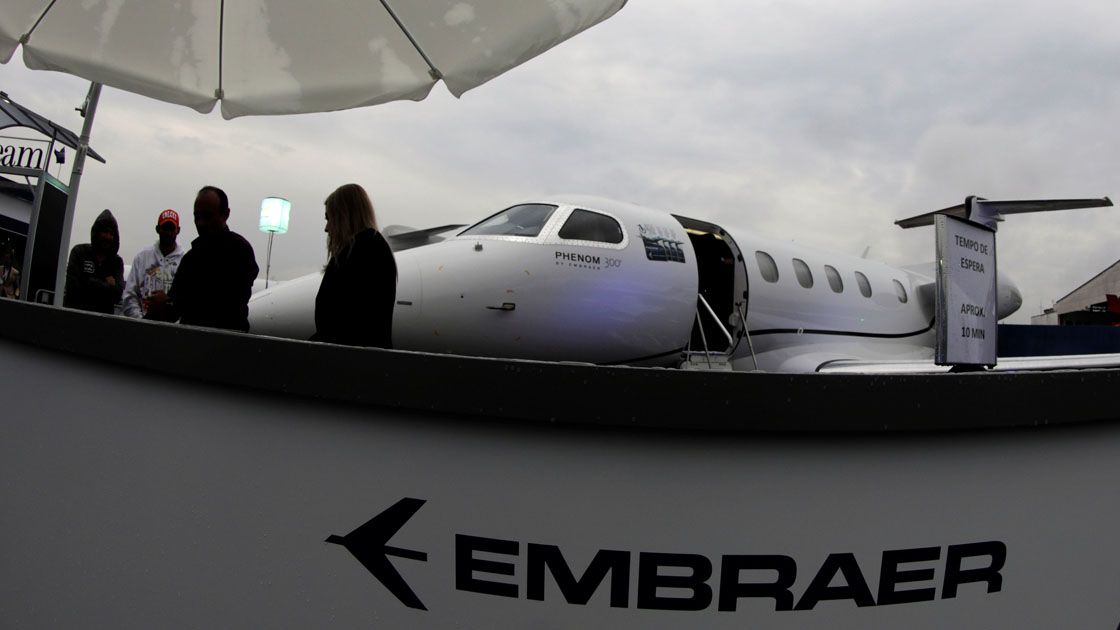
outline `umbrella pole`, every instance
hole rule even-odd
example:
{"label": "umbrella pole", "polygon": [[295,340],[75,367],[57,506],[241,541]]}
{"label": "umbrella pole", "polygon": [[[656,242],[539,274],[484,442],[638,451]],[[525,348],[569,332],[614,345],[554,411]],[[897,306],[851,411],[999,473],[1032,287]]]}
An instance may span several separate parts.
{"label": "umbrella pole", "polygon": [[58,264],[55,282],[54,303],[57,307],[62,305],[65,285],[65,275],[69,252],[69,243],[75,211],[77,197],[85,160],[88,150],[91,131],[101,89],[101,83],[91,82],[85,102],[79,110],[84,118],[83,126],[68,185],[68,193],[66,209],[64,214],[58,258]]}

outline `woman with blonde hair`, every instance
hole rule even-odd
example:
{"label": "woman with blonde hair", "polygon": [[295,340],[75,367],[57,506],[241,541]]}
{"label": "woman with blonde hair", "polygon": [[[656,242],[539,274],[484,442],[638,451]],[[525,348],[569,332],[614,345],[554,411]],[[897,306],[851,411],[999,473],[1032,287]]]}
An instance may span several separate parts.
{"label": "woman with blonde hair", "polygon": [[341,186],[326,198],[325,207],[328,259],[315,304],[316,333],[311,340],[350,345],[391,348],[391,334],[397,276],[395,261],[388,243],[378,231],[373,206],[365,190],[359,185],[351,183]]}

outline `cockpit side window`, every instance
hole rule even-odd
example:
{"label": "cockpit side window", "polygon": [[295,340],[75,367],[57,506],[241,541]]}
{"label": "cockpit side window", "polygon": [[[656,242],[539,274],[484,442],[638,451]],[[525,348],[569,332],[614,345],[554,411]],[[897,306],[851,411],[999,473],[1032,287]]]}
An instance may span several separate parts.
{"label": "cockpit side window", "polygon": [[537,237],[558,206],[547,204],[525,204],[511,207],[489,218],[462,232],[459,236],[470,235],[476,236],[483,235],[491,235],[533,237]]}
{"label": "cockpit side window", "polygon": [[616,220],[608,216],[582,209],[575,209],[561,228],[558,235],[561,239],[588,241],[616,244],[621,243],[624,237],[622,229]]}

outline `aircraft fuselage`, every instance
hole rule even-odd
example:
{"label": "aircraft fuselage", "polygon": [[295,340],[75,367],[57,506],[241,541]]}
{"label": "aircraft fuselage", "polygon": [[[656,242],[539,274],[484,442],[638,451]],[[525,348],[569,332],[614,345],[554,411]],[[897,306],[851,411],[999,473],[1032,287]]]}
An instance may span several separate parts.
{"label": "aircraft fuselage", "polygon": [[[763,237],[744,229],[714,224],[632,204],[590,197],[566,197],[511,207],[443,241],[396,252],[398,280],[393,327],[393,347],[400,349],[497,357],[613,364],[677,366],[687,350],[724,354],[737,370],[811,371],[829,360],[926,360],[933,355],[934,274],[932,266],[903,268]],[[255,295],[249,306],[254,333],[306,339],[314,332],[314,298],[321,274],[312,274]],[[1015,286],[1000,276],[1000,318],[1018,308]]]}

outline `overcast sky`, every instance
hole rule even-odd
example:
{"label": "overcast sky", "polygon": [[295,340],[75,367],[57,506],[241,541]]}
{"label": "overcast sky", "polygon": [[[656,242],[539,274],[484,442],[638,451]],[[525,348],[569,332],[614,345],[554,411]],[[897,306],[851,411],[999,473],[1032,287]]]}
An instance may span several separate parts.
{"label": "overcast sky", "polygon": [[[109,165],[90,163],[82,179],[73,242],[84,242],[96,213],[109,207],[122,223],[122,255],[127,263],[140,248],[153,242],[156,215],[168,206],[184,214],[183,244],[196,236],[189,217],[195,190],[208,183],[227,189],[233,209],[231,227],[251,240],[263,268],[267,237],[256,229],[260,198],[280,195],[293,201],[291,232],[275,239],[272,278],[289,278],[318,269],[325,260],[322,201],[340,183],[359,182],[372,194],[381,226],[400,224],[421,228],[452,222],[470,223],[508,205],[558,193],[583,193],[626,200],[814,246],[905,264],[933,260],[933,229],[901,230],[892,224],[899,218],[959,203],[970,193],[996,199],[1120,196],[1120,2],[1073,0],[1059,3],[851,0],[834,2],[711,0],[633,0],[615,17],[456,100],[440,84],[427,99],[335,113],[227,119],[105,88],[91,141]],[[1120,210],[1096,209],[1011,217],[999,230],[999,265],[1023,290],[1024,306],[1010,321],[1019,324],[1120,258]],[[25,70],[19,53],[0,70],[0,85],[14,100],[75,131],[82,125],[75,111],[89,84],[66,75]]]}

